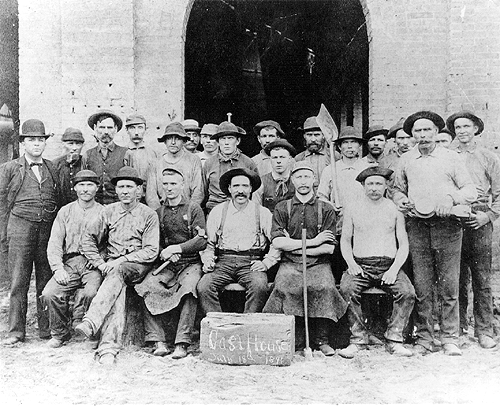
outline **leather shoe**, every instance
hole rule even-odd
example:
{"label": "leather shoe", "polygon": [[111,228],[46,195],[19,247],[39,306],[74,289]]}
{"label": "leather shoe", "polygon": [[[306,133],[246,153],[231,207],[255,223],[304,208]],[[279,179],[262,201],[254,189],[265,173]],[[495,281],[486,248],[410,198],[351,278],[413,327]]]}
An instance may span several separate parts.
{"label": "leather shoe", "polygon": [[340,356],[347,359],[352,359],[359,350],[363,348],[361,345],[354,344],[350,344],[349,346],[345,348],[338,351],[339,356]]}
{"label": "leather shoe", "polygon": [[445,355],[450,356],[460,356],[462,355],[462,351],[460,349],[456,344],[451,343],[447,343],[443,345],[444,353]]}
{"label": "leather shoe", "polygon": [[51,348],[59,348],[63,346],[69,339],[62,338],[62,339],[52,337],[47,343],[47,346]]}
{"label": "leather shoe", "polygon": [[171,353],[171,350],[167,347],[165,342],[158,341],[157,343],[156,341],[156,349],[154,350],[153,355],[156,356],[162,357],[167,355]]}
{"label": "leather shoe", "polygon": [[319,349],[324,355],[328,357],[333,356],[335,355],[335,351],[330,345],[326,344],[321,344],[319,347]]}
{"label": "leather shoe", "polygon": [[417,344],[413,346],[413,350],[414,354],[424,356],[430,353],[432,351],[420,344]]}
{"label": "leather shoe", "polygon": [[398,342],[392,341],[387,341],[386,346],[386,350],[391,354],[395,356],[408,357],[409,357],[413,356],[413,352],[403,346],[403,344]]}
{"label": "leather shoe", "polygon": [[496,345],[496,343],[494,339],[484,334],[480,334],[478,339],[479,341],[480,346],[485,349],[490,349],[495,347]]}
{"label": "leather shoe", "polygon": [[22,338],[14,336],[12,336],[10,337],[4,338],[2,341],[2,345],[9,346],[13,345],[17,343],[25,341]]}
{"label": "leather shoe", "polygon": [[83,321],[75,327],[75,332],[84,336],[87,338],[91,338],[93,336],[93,332],[91,324],[87,321]]}
{"label": "leather shoe", "polygon": [[114,355],[110,353],[107,353],[100,356],[98,362],[99,360],[99,364],[104,365],[111,365],[115,364],[116,359],[115,355]]}
{"label": "leather shoe", "polygon": [[175,349],[172,355],[172,359],[179,359],[183,358],[187,356],[187,345],[185,344],[177,344],[175,347]]}

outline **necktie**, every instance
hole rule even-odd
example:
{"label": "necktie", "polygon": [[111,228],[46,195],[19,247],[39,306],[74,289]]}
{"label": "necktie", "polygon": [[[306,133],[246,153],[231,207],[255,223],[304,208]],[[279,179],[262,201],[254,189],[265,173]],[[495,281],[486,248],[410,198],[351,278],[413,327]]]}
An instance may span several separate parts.
{"label": "necktie", "polygon": [[277,182],[277,184],[275,192],[276,197],[284,197],[288,191],[287,181],[284,179],[278,179]]}
{"label": "necktie", "polygon": [[41,181],[41,173],[42,163],[30,163],[30,167],[39,182]]}

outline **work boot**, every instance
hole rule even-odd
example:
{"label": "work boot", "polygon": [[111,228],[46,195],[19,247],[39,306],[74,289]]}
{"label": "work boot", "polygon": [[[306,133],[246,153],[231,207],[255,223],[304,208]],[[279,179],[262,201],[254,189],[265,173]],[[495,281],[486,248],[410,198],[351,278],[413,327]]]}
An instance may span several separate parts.
{"label": "work boot", "polygon": [[87,321],[83,320],[82,323],[78,324],[75,328],[75,332],[84,336],[85,337],[90,339],[93,335],[93,330],[91,324]]}
{"label": "work boot", "polygon": [[409,357],[413,356],[413,352],[403,346],[403,344],[398,342],[388,340],[386,343],[386,350],[391,354],[395,356],[408,357]]}
{"label": "work boot", "polygon": [[323,344],[319,345],[319,349],[324,355],[328,357],[333,356],[335,355],[335,351],[330,345],[325,343],[326,344]]}
{"label": "work boot", "polygon": [[68,334],[61,338],[57,338],[53,337],[47,342],[47,346],[51,348],[58,348],[62,347],[65,343],[71,339],[71,335]]}
{"label": "work boot", "polygon": [[7,346],[11,346],[18,343],[24,342],[24,339],[14,336],[9,336],[11,337],[4,338],[2,341],[2,345]]}
{"label": "work boot", "polygon": [[154,350],[153,355],[156,356],[162,357],[167,355],[171,353],[171,350],[167,347],[165,342],[158,341],[157,343],[156,341],[156,349]]}
{"label": "work boot", "polygon": [[415,355],[419,355],[424,356],[430,353],[432,351],[420,344],[417,344],[413,346],[413,352]]}
{"label": "work boot", "polygon": [[484,334],[480,334],[478,339],[479,341],[480,346],[485,349],[490,349],[495,347],[496,345],[496,343],[493,338]]}
{"label": "work boot", "polygon": [[172,359],[179,359],[183,358],[187,356],[187,349],[188,345],[183,343],[178,343],[180,344],[176,344],[175,349],[172,355]]}
{"label": "work boot", "polygon": [[362,349],[361,345],[354,344],[350,344],[348,347],[339,350],[338,353],[341,357],[348,359],[350,359],[354,358],[354,357],[358,351]]}
{"label": "work boot", "polygon": [[445,355],[450,356],[462,356],[462,352],[459,347],[455,344],[451,343],[447,343],[443,345],[444,353]]}

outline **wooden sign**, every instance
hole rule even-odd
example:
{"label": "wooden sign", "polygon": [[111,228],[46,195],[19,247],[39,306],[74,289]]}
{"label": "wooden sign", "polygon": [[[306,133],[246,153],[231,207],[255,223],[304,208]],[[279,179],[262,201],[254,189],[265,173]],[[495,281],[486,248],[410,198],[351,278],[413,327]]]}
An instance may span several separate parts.
{"label": "wooden sign", "polygon": [[262,365],[289,366],[295,351],[295,317],[279,314],[266,314],[262,313],[246,314],[210,312],[201,322],[200,350],[202,359],[213,363],[233,365]]}

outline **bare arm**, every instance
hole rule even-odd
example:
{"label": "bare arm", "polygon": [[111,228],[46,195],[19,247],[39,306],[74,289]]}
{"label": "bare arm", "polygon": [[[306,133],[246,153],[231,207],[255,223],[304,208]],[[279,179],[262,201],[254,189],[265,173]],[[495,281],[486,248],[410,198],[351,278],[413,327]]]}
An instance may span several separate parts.
{"label": "bare arm", "polygon": [[344,216],[342,232],[341,237],[341,251],[345,261],[346,261],[348,268],[347,272],[352,275],[356,275],[360,274],[363,275],[363,271],[361,267],[355,262],[353,254],[352,245],[352,241],[354,228],[352,214],[347,210]]}
{"label": "bare arm", "polygon": [[396,236],[398,244],[398,249],[393,263],[390,268],[386,271],[382,277],[382,282],[386,284],[393,284],[396,280],[398,274],[405,262],[407,258],[409,250],[409,246],[407,233],[405,228],[405,224],[404,217],[402,213],[398,212],[396,215]]}

